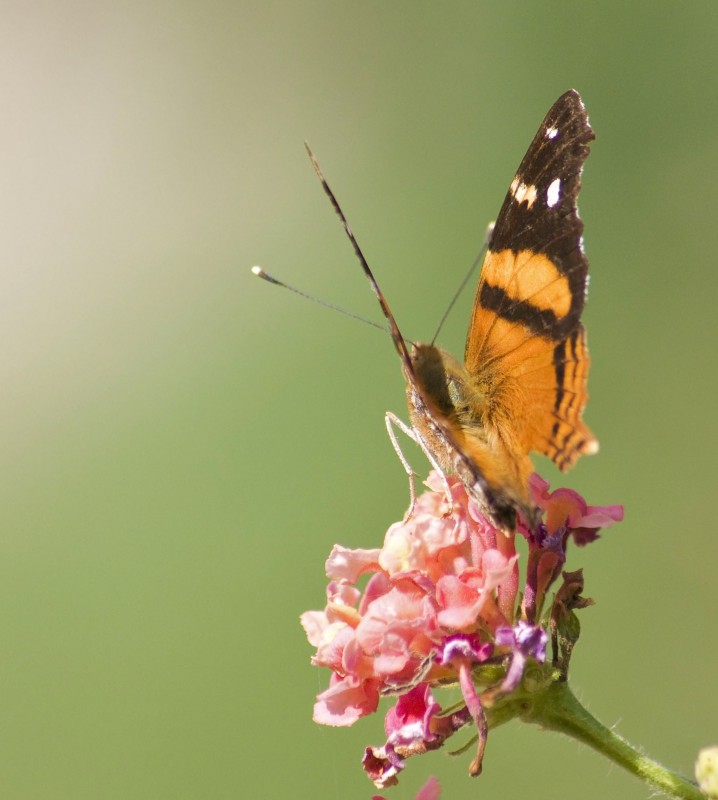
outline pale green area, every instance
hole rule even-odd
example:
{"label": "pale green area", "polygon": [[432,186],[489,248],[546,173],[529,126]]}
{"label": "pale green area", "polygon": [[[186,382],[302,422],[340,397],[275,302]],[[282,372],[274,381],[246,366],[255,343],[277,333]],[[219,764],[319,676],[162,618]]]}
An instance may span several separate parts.
{"label": "pale green area", "polygon": [[[581,89],[598,137],[585,173],[581,206],[593,276],[587,320],[593,362],[587,418],[601,440],[601,454],[583,461],[568,479],[593,502],[625,502],[628,519],[568,564],[585,568],[587,592],[598,605],[581,613],[584,634],[574,656],[573,687],[595,716],[676,769],[690,772],[697,750],[718,738],[715,686],[717,369],[718,4],[694,3],[364,2],[4,3],[0,28],[2,253],[2,515],[0,595],[0,796],[9,800],[168,800],[265,797],[367,800],[373,789],[357,766],[364,744],[382,741],[379,716],[348,731],[317,728],[310,720],[313,697],[329,676],[311,668],[297,615],[324,602],[323,560],[334,542],[374,547],[406,507],[406,481],[383,430],[385,409],[405,414],[400,370],[388,338],[251,278],[254,262],[309,291],[378,320],[378,310],[302,149],[310,140],[408,336],[428,338],[495,215],[523,151],[551,102],[569,86]],[[414,761],[393,797],[408,800],[430,772],[438,773],[447,798],[646,798],[649,790],[573,742],[513,723],[491,735],[481,779],[467,778],[469,754],[454,761],[442,753]],[[441,342],[460,354],[471,291],[451,317]],[[421,455],[406,449],[421,471]]]}

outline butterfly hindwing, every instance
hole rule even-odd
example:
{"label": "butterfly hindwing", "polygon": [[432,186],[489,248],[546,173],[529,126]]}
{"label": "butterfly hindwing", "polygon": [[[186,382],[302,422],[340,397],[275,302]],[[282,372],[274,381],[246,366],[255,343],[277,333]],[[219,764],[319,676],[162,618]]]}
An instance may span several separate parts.
{"label": "butterfly hindwing", "polygon": [[[583,227],[576,208],[582,167],[594,136],[578,92],[569,91],[557,100],[548,113],[522,161],[492,231],[476,295],[465,350],[465,366],[488,397],[488,424],[495,423],[498,438],[511,438],[509,446],[519,456],[534,450],[550,457],[562,469],[568,468],[581,454],[596,451],[596,441],[580,418],[587,399],[586,380],[589,363],[583,327],[579,324],[585,298],[588,264],[580,244]],[[501,411],[491,418],[492,407]]]}

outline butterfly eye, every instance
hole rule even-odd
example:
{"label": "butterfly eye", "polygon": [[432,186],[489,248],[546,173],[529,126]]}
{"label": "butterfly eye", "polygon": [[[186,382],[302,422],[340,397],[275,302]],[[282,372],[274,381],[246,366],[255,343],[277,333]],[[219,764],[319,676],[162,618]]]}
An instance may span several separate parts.
{"label": "butterfly eye", "polygon": [[460,417],[464,415],[468,412],[471,405],[469,399],[471,393],[466,382],[454,376],[449,376],[447,382],[448,393],[453,407],[455,411]]}

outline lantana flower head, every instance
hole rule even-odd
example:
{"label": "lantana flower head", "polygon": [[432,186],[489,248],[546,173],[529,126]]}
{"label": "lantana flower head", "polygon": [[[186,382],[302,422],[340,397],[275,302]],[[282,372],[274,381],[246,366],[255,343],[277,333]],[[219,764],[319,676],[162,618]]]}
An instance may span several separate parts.
{"label": "lantana flower head", "polygon": [[[620,506],[589,507],[577,493],[562,489],[550,494],[546,483],[536,476],[531,485],[535,503],[545,512],[546,521],[534,531],[518,526],[528,543],[527,575],[521,587],[515,537],[493,527],[457,478],[448,477],[449,498],[443,476],[432,471],[410,517],[389,527],[382,548],[354,550],[335,545],[325,565],[329,580],[325,610],[305,612],[301,619],[310,643],[317,649],[311,663],[331,669],[330,686],[316,698],[314,721],[344,727],[377,710],[381,695],[399,695],[395,706],[386,714],[386,744],[366,749],[363,767],[380,788],[395,783],[406,757],[440,747],[456,730],[473,722],[479,744],[469,772],[479,774],[488,732],[487,713],[502,699],[518,690],[528,663],[545,663],[548,633],[538,620],[547,590],[560,574],[570,538],[580,545],[597,538],[597,531],[622,517]],[[464,705],[445,714],[431,691],[448,684],[459,685]],[[367,580],[363,592],[358,587],[359,579]]]}

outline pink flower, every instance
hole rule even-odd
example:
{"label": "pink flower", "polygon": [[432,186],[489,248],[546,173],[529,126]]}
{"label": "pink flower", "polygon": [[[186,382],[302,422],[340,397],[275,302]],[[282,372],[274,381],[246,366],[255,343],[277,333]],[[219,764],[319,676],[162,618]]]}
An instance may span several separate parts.
{"label": "pink flower", "polygon": [[318,695],[314,710],[313,719],[317,723],[334,726],[347,726],[377,709],[379,697],[380,681],[376,679],[362,680],[355,675],[341,677],[335,672],[330,679],[330,687]]}
{"label": "pink flower", "polygon": [[571,538],[579,546],[583,546],[599,538],[598,530],[609,527],[623,518],[623,505],[589,506],[577,492],[563,487],[549,493],[549,483],[534,473],[529,480],[529,486],[534,503],[545,513],[545,521],[534,531],[521,527],[529,543],[529,556],[526,573],[526,583],[524,591],[523,614],[529,622],[534,621],[540,614],[548,589],[558,577],[565,562],[568,542]]}
{"label": "pink flower", "polygon": [[530,479],[529,484],[534,502],[545,512],[545,524],[549,534],[556,533],[562,526],[570,530],[577,545],[581,546],[597,538],[598,529],[606,528],[623,520],[624,510],[623,505],[589,506],[576,491],[566,488],[560,488],[552,492],[548,491],[549,484],[534,472]]}
{"label": "pink flower", "polygon": [[441,707],[434,699],[428,684],[419,684],[400,697],[395,706],[390,709],[385,718],[385,728],[387,736],[387,741],[394,745],[408,745],[418,740],[429,741],[435,737],[431,730],[431,720],[441,711]]}
{"label": "pink flower", "polygon": [[446,627],[461,630],[473,629],[479,616],[492,623],[494,627],[498,624],[507,624],[508,622],[499,609],[497,603],[498,596],[493,592],[508,582],[518,559],[517,553],[508,558],[495,549],[484,551],[481,558],[481,566],[477,568],[466,567],[459,575],[445,575],[437,581],[437,601],[441,609],[438,616],[439,622]]}
{"label": "pink flower", "polygon": [[[441,791],[438,779],[434,776],[430,776],[426,782],[416,795],[415,800],[436,800],[440,797]],[[374,795],[371,800],[385,800],[384,796]]]}
{"label": "pink flower", "polygon": [[422,662],[430,653],[434,645],[433,637],[436,631],[436,614],[435,605],[427,594],[410,581],[402,581],[369,604],[356,630],[356,640],[363,653],[374,658],[374,670],[388,680],[392,676],[406,680],[412,680]]}
{"label": "pink flower", "polygon": [[546,632],[539,626],[532,626],[522,620],[513,628],[503,628],[498,630],[496,634],[496,647],[508,647],[512,653],[510,664],[499,690],[502,693],[509,693],[517,687],[521,679],[527,658],[530,657],[541,664],[545,659],[545,649],[548,639]]}
{"label": "pink flower", "polygon": [[355,583],[362,574],[375,568],[381,551],[377,549],[358,549],[352,550],[336,544],[326,562],[326,573],[330,577],[351,583]]}
{"label": "pink flower", "polygon": [[[317,649],[312,663],[328,667],[335,673],[331,686],[318,697],[314,719],[333,725],[348,725],[375,709],[376,687],[388,691],[414,686],[425,677],[436,680],[459,680],[459,667],[449,662],[442,663],[439,657],[443,643],[459,631],[481,635],[484,643],[490,644],[493,630],[512,623],[518,586],[517,559],[512,540],[488,525],[458,479],[450,479],[453,509],[449,515],[442,480],[433,473],[427,483],[436,487],[419,497],[412,519],[390,526],[382,550],[353,550],[335,545],[325,565],[330,582],[324,611],[310,611],[301,616],[309,640]],[[372,573],[362,596],[355,585],[361,575]]]}
{"label": "pink flower", "polygon": [[424,785],[419,791],[416,796],[416,800],[438,800],[441,792],[438,780],[435,776],[430,776]]}
{"label": "pink flower", "polygon": [[[410,519],[390,526],[381,548],[352,550],[336,544],[325,564],[329,579],[324,610],[303,613],[301,620],[309,641],[316,649],[311,663],[331,669],[330,686],[318,695],[314,709],[315,722],[344,727],[377,710],[381,694],[399,694],[398,701],[385,717],[387,740],[383,746],[367,748],[363,763],[371,779],[381,788],[395,783],[407,757],[437,748],[460,727],[472,722],[478,732],[478,749],[470,771],[479,774],[488,733],[485,709],[520,687],[527,662],[544,662],[547,633],[537,623],[544,596],[561,571],[569,537],[581,545],[598,538],[598,530],[623,518],[621,506],[591,507],[571,489],[549,491],[548,484],[537,476],[531,478],[532,496],[546,518],[535,530],[521,529],[530,549],[524,586],[520,586],[515,537],[493,528],[457,478],[448,477],[451,503],[446,500],[443,477],[433,471]],[[445,715],[430,689],[445,684],[458,684],[465,705]],[[363,591],[356,584],[369,576]]]}
{"label": "pink flower", "polygon": [[384,746],[366,748],[362,763],[368,775],[378,787],[383,788],[397,784],[398,774],[404,769],[406,757],[440,747],[444,740],[457,729],[456,723],[449,718],[437,716],[442,709],[434,699],[428,684],[420,684],[407,692],[399,698],[396,704],[386,715],[385,722],[387,740]]}

